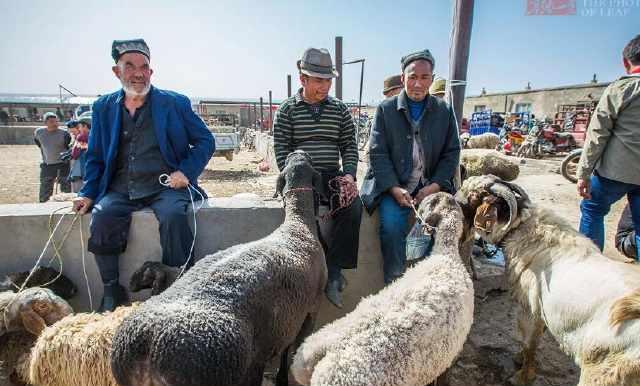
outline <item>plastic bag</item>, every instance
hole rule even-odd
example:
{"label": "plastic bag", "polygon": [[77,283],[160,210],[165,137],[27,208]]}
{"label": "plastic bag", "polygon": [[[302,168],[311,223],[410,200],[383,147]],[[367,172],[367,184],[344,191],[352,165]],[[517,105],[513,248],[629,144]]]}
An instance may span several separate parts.
{"label": "plastic bag", "polygon": [[432,247],[432,236],[427,231],[426,227],[417,220],[406,238],[406,260],[409,261],[421,259],[430,255]]}

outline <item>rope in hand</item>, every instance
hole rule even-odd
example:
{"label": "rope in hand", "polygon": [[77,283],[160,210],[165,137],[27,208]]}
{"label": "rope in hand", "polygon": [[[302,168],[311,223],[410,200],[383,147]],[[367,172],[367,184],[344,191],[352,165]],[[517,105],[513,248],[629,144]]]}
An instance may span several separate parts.
{"label": "rope in hand", "polygon": [[[188,183],[187,188],[192,206],[193,219],[194,229],[193,234],[193,238],[189,253],[187,259],[182,267],[180,272],[176,279],[176,280],[182,276],[186,269],[189,263],[192,258],[197,233],[197,229],[196,212],[200,210],[205,204],[205,200],[203,194],[190,183]],[[160,184],[166,187],[170,187],[170,175],[164,173],[159,176],[158,180]],[[193,197],[192,190],[200,196],[201,202],[197,209]]]}
{"label": "rope in hand", "polygon": [[328,181],[329,191],[331,192],[329,200],[330,204],[335,200],[338,202],[338,206],[321,216],[321,219],[325,221],[330,219],[332,217],[339,211],[350,206],[358,196],[358,190],[356,184],[352,182],[345,176],[337,176]]}
{"label": "rope in hand", "polygon": [[424,231],[425,235],[432,235],[435,231],[436,228],[425,221],[425,219],[420,216],[413,202],[411,202],[411,209],[413,210],[416,220],[424,227]]}

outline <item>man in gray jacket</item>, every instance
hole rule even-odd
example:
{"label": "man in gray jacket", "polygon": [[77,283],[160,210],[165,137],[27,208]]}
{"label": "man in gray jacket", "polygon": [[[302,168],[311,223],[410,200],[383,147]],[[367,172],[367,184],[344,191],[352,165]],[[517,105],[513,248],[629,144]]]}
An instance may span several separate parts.
{"label": "man in gray jacket", "polygon": [[70,134],[65,130],[58,128],[58,118],[56,114],[52,112],[48,112],[43,116],[46,127],[36,129],[34,133],[34,142],[40,149],[42,157],[42,162],[40,165],[40,181],[39,202],[47,202],[53,193],[55,183],[59,183],[61,192],[71,192],[70,184],[67,178],[69,174],[69,164],[67,160],[61,159],[61,153],[68,151],[71,140]]}
{"label": "man in gray jacket", "polygon": [[609,212],[611,205],[626,195],[629,201],[634,226],[637,236],[640,230],[640,34],[627,44],[623,51],[623,64],[627,75],[611,83],[604,92],[590,121],[584,146],[577,173],[578,181],[577,187],[579,193],[584,199],[581,204],[580,232],[594,241],[602,251],[604,244],[604,218]]}
{"label": "man in gray jacket", "polygon": [[361,197],[369,213],[380,207],[380,238],[384,264],[384,281],[389,283],[403,274],[406,258],[406,239],[409,214],[413,205],[418,205],[426,196],[441,191],[453,192],[453,178],[459,163],[460,148],[457,124],[451,108],[445,101],[427,94],[433,79],[434,59],[428,49],[402,57],[401,63],[403,90],[399,95],[386,99],[378,106],[372,128],[370,142],[370,164],[361,189]]}

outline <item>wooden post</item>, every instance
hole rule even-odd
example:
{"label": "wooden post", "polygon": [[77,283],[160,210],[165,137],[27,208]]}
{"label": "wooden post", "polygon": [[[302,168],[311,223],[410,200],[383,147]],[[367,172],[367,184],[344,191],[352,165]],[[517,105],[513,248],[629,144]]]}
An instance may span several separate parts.
{"label": "wooden post", "polygon": [[269,125],[268,132],[271,136],[273,133],[273,123],[272,96],[272,90],[269,90],[268,94],[269,96]]}
{"label": "wooden post", "polygon": [[[464,84],[453,86],[451,85],[457,81],[466,81],[467,77],[467,70],[469,55],[473,15],[474,0],[454,0],[452,40],[450,50],[450,65],[449,78],[447,90],[447,99],[453,108],[456,120],[460,126],[462,118],[466,85]],[[459,168],[454,179],[454,185],[458,188],[461,183]]]}
{"label": "wooden post", "polygon": [[335,36],[335,63],[336,61],[335,68],[338,73],[338,77],[336,78],[335,85],[336,85],[335,90],[335,98],[342,100],[343,92],[342,94],[343,86],[342,81],[343,77],[342,68],[342,64],[343,59],[342,54],[342,36]]}
{"label": "wooden post", "polygon": [[287,77],[287,96],[289,99],[292,95],[292,79],[290,74],[288,74]]}

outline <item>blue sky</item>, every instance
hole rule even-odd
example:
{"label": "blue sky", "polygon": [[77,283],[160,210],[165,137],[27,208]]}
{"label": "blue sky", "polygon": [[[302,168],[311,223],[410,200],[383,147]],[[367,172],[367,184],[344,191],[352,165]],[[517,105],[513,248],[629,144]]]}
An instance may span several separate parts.
{"label": "blue sky", "polygon": [[[366,58],[364,100],[369,103],[380,99],[383,78],[398,72],[401,55],[428,47],[436,58],[436,73],[447,76],[452,4],[446,0],[397,1],[382,0],[266,1],[222,0],[212,1],[170,0],[102,1],[1,0],[4,20],[0,25],[1,51],[0,92],[27,93],[57,93],[58,82],[77,93],[90,95],[101,94],[117,89],[119,84],[111,72],[110,46],[113,39],[144,37],[151,47],[154,85],[193,96],[240,98],[267,97],[268,90],[273,90],[274,100],[286,97],[286,74],[293,74],[295,88],[298,84],[295,63],[307,46],[326,47],[333,53],[335,35],[344,36],[343,60]],[[469,66],[467,95],[478,94],[483,86],[489,92],[523,89],[529,80],[534,88],[549,87],[588,82],[596,72],[600,81],[611,81],[622,73],[621,50],[630,39],[640,32],[640,0],[576,0],[577,16],[525,16],[526,0],[476,0]],[[344,100],[357,100],[360,69],[359,64],[344,67]]]}

